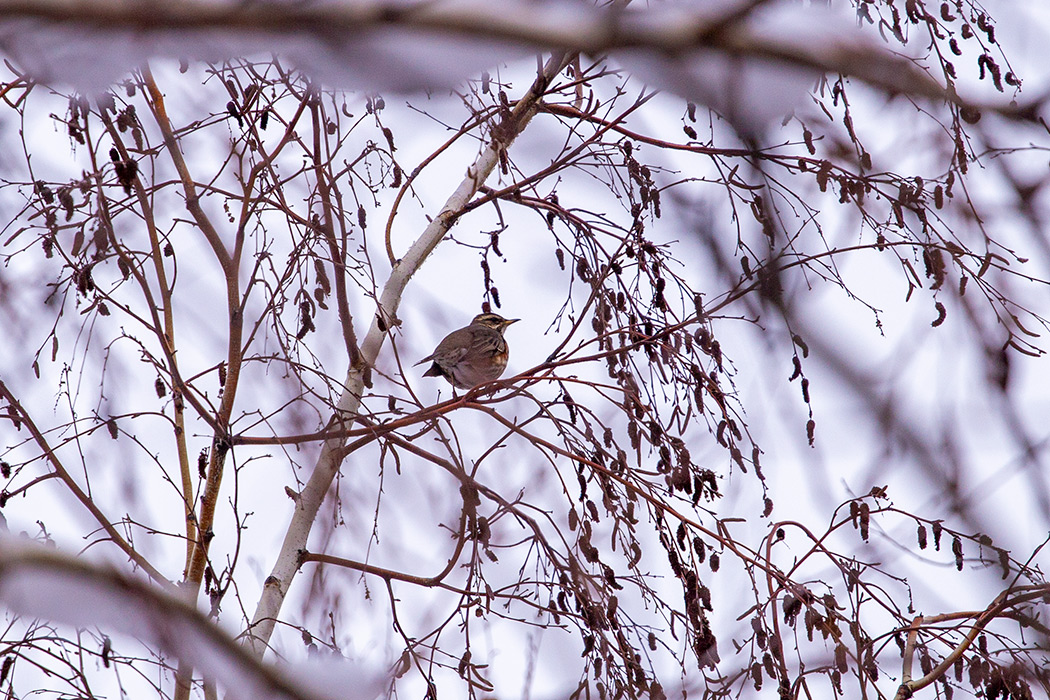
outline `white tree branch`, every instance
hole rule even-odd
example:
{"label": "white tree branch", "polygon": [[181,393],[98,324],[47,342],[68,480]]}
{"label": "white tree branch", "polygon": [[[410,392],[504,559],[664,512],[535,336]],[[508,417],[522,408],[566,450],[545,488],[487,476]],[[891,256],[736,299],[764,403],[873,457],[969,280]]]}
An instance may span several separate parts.
{"label": "white tree branch", "polygon": [[[714,50],[726,55],[757,58],[810,70],[847,74],[883,90],[931,98],[954,98],[944,87],[917,68],[910,59],[887,49],[842,19],[823,10],[796,6],[781,10],[774,21],[753,21],[751,15],[738,9],[678,3],[641,7],[610,5],[603,10],[583,3],[470,0],[406,3],[399,0],[363,0],[334,3],[295,3],[273,2],[220,3],[195,0],[175,3],[105,0],[0,0],[0,46],[10,49],[22,40],[26,20],[39,31],[60,28],[89,36],[93,32],[126,33],[154,51],[164,51],[162,41],[147,41],[177,33],[182,51],[193,46],[195,35],[208,44],[208,35],[222,34],[236,45],[235,51],[280,51],[282,39],[310,37],[328,48],[339,45],[351,50],[377,31],[400,30],[456,41],[465,46],[497,42],[504,44],[503,60],[509,52],[550,50],[598,53],[640,51],[664,57],[688,60],[695,50]],[[385,57],[366,52],[381,64]],[[465,76],[449,75],[452,84]],[[18,30],[5,34],[4,25]]]}
{"label": "white tree branch", "polygon": [[[467,171],[466,176],[437,215],[393,269],[381,293],[380,306],[361,347],[362,364],[349,369],[344,390],[337,404],[337,412],[329,425],[350,425],[358,409],[371,367],[378,357],[390,328],[397,324],[397,312],[403,291],[415,273],[445,236],[464,207],[483,185],[499,161],[499,155],[524,128],[535,114],[539,100],[549,82],[565,66],[565,59],[560,55],[550,59],[528,93],[521,99],[498,131],[505,140],[491,142]],[[300,565],[300,555],[306,548],[309,535],[321,505],[344,458],[345,439],[334,438],[325,441],[317,463],[305,487],[297,497],[295,510],[273,570],[267,579],[248,632],[248,645],[258,657],[265,652],[285,597]]]}
{"label": "white tree branch", "polygon": [[290,679],[283,673],[252,655],[190,603],[142,578],[129,575],[113,567],[91,563],[36,544],[3,539],[0,543],[0,597],[8,608],[19,614],[80,627],[99,627],[133,637],[202,670],[206,677],[217,680],[232,698],[240,700],[319,700],[321,696]]}

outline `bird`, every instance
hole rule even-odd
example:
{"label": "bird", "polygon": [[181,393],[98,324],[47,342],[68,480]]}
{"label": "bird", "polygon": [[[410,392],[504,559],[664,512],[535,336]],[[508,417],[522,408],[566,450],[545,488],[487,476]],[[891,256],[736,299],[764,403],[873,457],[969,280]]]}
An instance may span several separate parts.
{"label": "bird", "polygon": [[470,324],[448,334],[437,346],[431,354],[419,361],[416,366],[431,360],[432,364],[422,376],[443,376],[456,388],[467,390],[500,377],[506,369],[509,353],[508,345],[503,335],[506,328],[521,319],[506,319],[495,313],[483,313],[474,317]]}

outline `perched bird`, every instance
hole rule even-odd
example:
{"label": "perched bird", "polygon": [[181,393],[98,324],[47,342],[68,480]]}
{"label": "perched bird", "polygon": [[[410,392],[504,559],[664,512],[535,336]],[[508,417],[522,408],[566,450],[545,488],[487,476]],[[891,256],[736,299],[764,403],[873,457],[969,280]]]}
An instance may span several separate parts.
{"label": "perched bird", "polygon": [[433,353],[419,361],[418,365],[432,360],[432,365],[422,376],[443,376],[456,388],[467,389],[499,378],[505,370],[509,354],[508,345],[503,335],[505,328],[521,319],[506,319],[494,313],[483,313],[476,316],[468,326],[454,331],[446,336],[437,346]]}

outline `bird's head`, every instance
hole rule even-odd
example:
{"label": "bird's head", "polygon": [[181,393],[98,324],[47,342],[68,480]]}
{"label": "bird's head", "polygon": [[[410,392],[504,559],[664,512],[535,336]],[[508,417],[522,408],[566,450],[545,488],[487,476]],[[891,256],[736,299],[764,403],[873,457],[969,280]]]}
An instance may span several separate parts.
{"label": "bird's head", "polygon": [[502,332],[508,326],[520,320],[521,319],[506,319],[495,313],[483,313],[474,317],[472,321],[472,325],[481,325]]}

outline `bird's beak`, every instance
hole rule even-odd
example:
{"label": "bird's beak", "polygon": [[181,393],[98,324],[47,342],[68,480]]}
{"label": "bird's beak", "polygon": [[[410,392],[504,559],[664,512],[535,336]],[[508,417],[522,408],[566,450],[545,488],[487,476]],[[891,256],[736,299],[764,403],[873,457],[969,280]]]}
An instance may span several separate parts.
{"label": "bird's beak", "polygon": [[508,326],[521,320],[522,319],[505,319],[504,322],[504,327]]}

